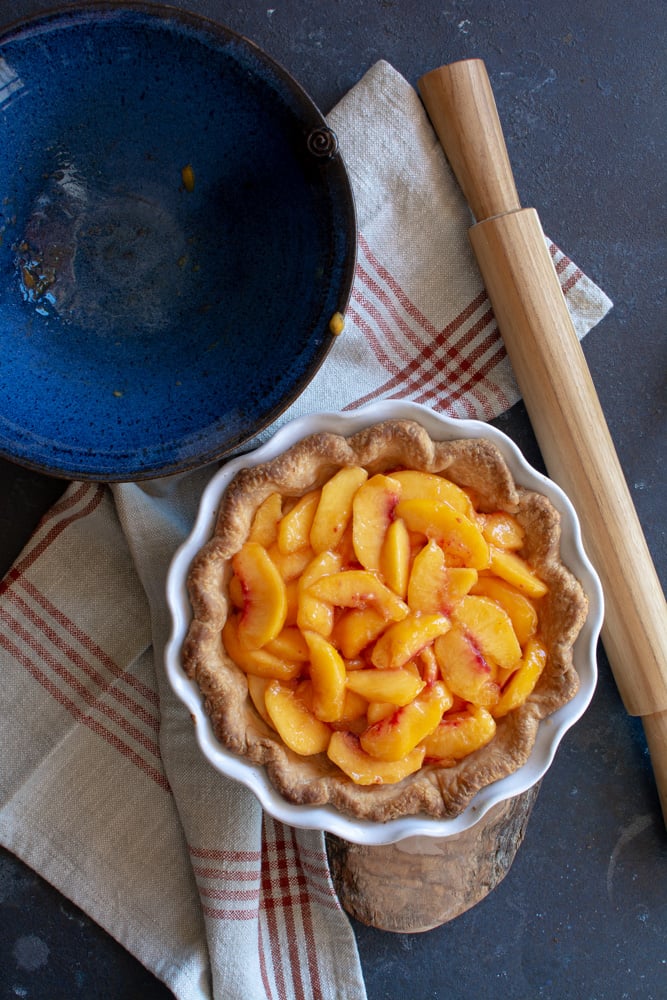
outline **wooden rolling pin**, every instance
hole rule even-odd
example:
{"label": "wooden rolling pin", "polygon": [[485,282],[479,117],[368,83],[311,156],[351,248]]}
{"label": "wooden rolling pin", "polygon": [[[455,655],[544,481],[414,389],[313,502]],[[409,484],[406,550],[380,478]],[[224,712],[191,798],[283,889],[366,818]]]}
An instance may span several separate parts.
{"label": "wooden rolling pin", "polygon": [[419,91],[432,123],[475,218],[469,235],[503,339],[549,474],[567,492],[579,515],[586,549],[602,580],[606,611],[601,637],[626,711],[642,718],[663,813],[667,823],[667,611],[664,596],[582,351],[565,302],[536,211],[521,208],[489,79],[483,61],[475,59],[454,63],[429,72],[419,80]]}

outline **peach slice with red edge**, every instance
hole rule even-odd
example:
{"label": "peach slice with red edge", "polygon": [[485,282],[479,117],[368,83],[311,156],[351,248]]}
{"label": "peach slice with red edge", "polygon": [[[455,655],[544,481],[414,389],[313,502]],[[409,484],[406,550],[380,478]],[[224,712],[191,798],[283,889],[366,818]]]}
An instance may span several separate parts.
{"label": "peach slice with red edge", "polygon": [[505,550],[517,550],[521,548],[525,539],[525,531],[516,518],[511,514],[502,510],[490,513],[476,515],[481,526],[482,533],[489,544]]}
{"label": "peach slice with red edge", "polygon": [[505,610],[496,602],[487,597],[467,595],[459,603],[453,611],[452,619],[467,632],[484,657],[492,661],[504,670],[514,667],[521,657],[521,649],[509,616]]}
{"label": "peach slice with red edge", "polygon": [[266,710],[274,727],[287,747],[302,756],[310,756],[326,751],[331,735],[331,728],[315,716],[293,687],[283,684],[278,681],[272,681],[267,685],[264,695]]}
{"label": "peach slice with red edge", "polygon": [[493,599],[506,611],[510,618],[517,638],[522,649],[530,637],[536,633],[538,622],[538,615],[533,601],[507,582],[495,576],[480,576],[477,581],[471,589],[473,595],[483,596]]}
{"label": "peach slice with red edge", "polygon": [[347,660],[352,660],[359,656],[363,649],[376,639],[387,628],[387,618],[372,607],[359,609],[350,609],[343,612],[335,623],[331,635],[332,640]]}
{"label": "peach slice with red edge", "polygon": [[488,710],[481,706],[471,705],[467,710],[446,713],[435,730],[425,738],[422,744],[426,752],[426,759],[456,762],[489,743],[495,734],[496,728],[494,717]]}
{"label": "peach slice with red edge", "polygon": [[346,682],[348,690],[356,692],[370,702],[390,703],[395,706],[405,706],[416,697],[424,687],[424,682],[412,673],[403,669],[389,670],[380,670],[375,667],[351,672],[347,674]]}
{"label": "peach slice with red edge", "polygon": [[270,652],[266,648],[248,649],[241,640],[239,633],[239,615],[230,615],[224,625],[221,634],[223,643],[230,657],[244,673],[286,681],[294,679],[302,672],[302,663],[285,659]]}
{"label": "peach slice with red edge", "polygon": [[389,626],[376,641],[371,654],[371,661],[375,667],[382,669],[395,669],[403,666],[415,657],[419,651],[430,644],[440,635],[444,634],[450,627],[450,622],[447,617],[437,614],[416,613],[411,614]]}
{"label": "peach slice with red edge", "polygon": [[329,574],[339,571],[341,563],[340,556],[335,553],[327,551],[317,555],[311,560],[298,581],[298,602],[296,619],[297,625],[302,632],[309,631],[315,631],[325,636],[330,635],[334,624],[334,611],[331,602],[317,598],[309,592],[309,587],[317,581]]}
{"label": "peach slice with red edge", "polygon": [[416,747],[398,761],[383,761],[369,755],[361,747],[359,737],[348,731],[338,731],[332,733],[327,752],[328,758],[358,785],[394,784],[420,769],[425,753],[424,747]]}
{"label": "peach slice with red edge", "polygon": [[444,552],[434,540],[430,540],[415,556],[409,578],[407,594],[407,600],[411,609],[416,612],[451,614],[453,608],[470,590],[478,579],[478,573],[476,569],[465,567],[451,567],[447,565]]}
{"label": "peach slice with red edge", "polygon": [[402,489],[401,498],[406,500],[420,499],[446,502],[472,520],[475,514],[474,508],[469,496],[458,486],[450,480],[438,474],[415,470],[401,470],[391,473],[391,477],[400,483]]}
{"label": "peach slice with red edge", "polygon": [[500,688],[495,679],[495,669],[482,654],[462,628],[455,625],[446,634],[435,640],[434,650],[442,678],[452,693],[469,702],[488,707],[496,703],[500,695]]}
{"label": "peach slice with red edge", "polygon": [[315,553],[337,549],[351,520],[353,499],[358,489],[366,482],[368,475],[366,470],[358,466],[341,468],[322,486],[320,498],[313,520],[310,533],[310,544]]}
{"label": "peach slice with red edge", "polygon": [[380,570],[385,583],[400,597],[405,600],[406,596],[410,570],[411,546],[410,537],[404,521],[399,518],[391,522],[387,530],[380,554]]}
{"label": "peach slice with red edge", "polygon": [[304,549],[310,549],[310,531],[320,498],[320,490],[316,489],[300,497],[288,513],[284,514],[279,523],[278,528],[277,544],[281,553],[288,554]]}
{"label": "peach slice with red edge", "polygon": [[354,497],[352,508],[353,544],[357,560],[366,570],[379,571],[381,567],[381,553],[386,533],[394,517],[394,511],[400,498],[401,488],[399,483],[388,476],[378,473],[366,481],[357,491]]}
{"label": "peach slice with red edge", "polygon": [[284,626],[287,610],[287,598],[284,580],[264,547],[255,542],[246,542],[232,558],[233,570],[240,580],[243,593],[243,605],[239,626],[239,639],[248,648],[258,649],[277,636]]}
{"label": "peach slice with red edge", "polygon": [[362,749],[372,756],[385,761],[399,761],[412,752],[439,724],[443,714],[450,706],[452,701],[451,696],[444,684],[437,681],[426,687],[410,704],[399,708],[392,714],[372,724],[359,736]]}
{"label": "peach slice with red edge", "polygon": [[490,550],[490,560],[489,567],[494,574],[511,584],[527,596],[537,600],[548,592],[548,585],[539,578],[531,568],[528,562],[517,554],[491,545]]}
{"label": "peach slice with red edge", "polygon": [[240,611],[243,607],[244,601],[243,588],[239,577],[235,574],[233,574],[230,579],[228,587],[228,595],[232,605]]}
{"label": "peach slice with red edge", "polygon": [[420,499],[400,500],[395,510],[395,516],[403,518],[409,531],[420,533],[428,539],[434,539],[443,550],[448,565],[483,569],[489,566],[489,547],[478,526],[462,513],[446,502]]}
{"label": "peach slice with red edge", "polygon": [[498,701],[491,709],[493,716],[499,718],[523,704],[532,692],[546,664],[547,658],[547,652],[544,646],[535,638],[531,638],[527,642],[523,657],[518,667],[506,683]]}
{"label": "peach slice with red edge", "polygon": [[278,539],[278,525],[282,515],[282,498],[279,493],[273,492],[261,503],[255,512],[247,540],[256,542],[267,548]]}
{"label": "peach slice with red edge", "polygon": [[395,594],[371,571],[350,569],[329,574],[318,579],[305,589],[308,594],[333,606],[362,609],[371,606],[389,620],[399,620],[408,614],[408,606]]}
{"label": "peach slice with red edge", "polygon": [[333,645],[317,632],[308,631],[303,634],[310,653],[310,677],[313,689],[313,711],[316,717],[325,722],[335,722],[342,717],[345,702],[346,684],[346,669],[344,661]]}

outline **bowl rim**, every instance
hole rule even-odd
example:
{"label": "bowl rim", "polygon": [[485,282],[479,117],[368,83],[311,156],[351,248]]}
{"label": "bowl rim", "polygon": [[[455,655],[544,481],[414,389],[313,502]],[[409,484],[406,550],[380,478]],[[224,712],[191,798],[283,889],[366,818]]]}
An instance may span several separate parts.
{"label": "bowl rim", "polygon": [[[328,832],[353,843],[371,846],[389,845],[413,837],[440,838],[460,833],[476,824],[495,805],[529,790],[545,775],[565,734],[584,714],[593,696],[597,680],[597,643],[605,610],[601,582],[584,549],[579,521],[571,501],[557,484],[531,466],[516,445],[504,432],[482,421],[448,417],[420,404],[386,399],[348,412],[320,412],[302,416],[283,425],[272,437],[254,451],[235,458],[218,470],[204,489],[195,521],[189,534],[173,556],[167,575],[166,596],[172,625],[164,656],[166,671],[173,690],[192,715],[197,742],[203,755],[219,772],[244,784],[273,818],[292,826]],[[412,419],[419,423],[436,439],[444,440],[459,437],[488,438],[500,449],[518,483],[545,494],[561,514],[561,548],[563,560],[580,581],[589,601],[589,613],[574,646],[574,661],[581,683],[575,698],[540,722],[536,742],[526,763],[514,773],[479,790],[459,816],[444,820],[422,815],[403,817],[383,823],[354,819],[329,805],[312,807],[292,804],[273,788],[264,768],[231,753],[218,742],[204,708],[199,686],[184,673],[180,652],[192,616],[185,582],[191,559],[213,532],[219,501],[228,483],[240,468],[269,461],[308,434],[327,430],[348,435],[386,419]]]}
{"label": "bowl rim", "polygon": [[[299,113],[313,122],[313,129],[322,129],[334,135],[333,153],[330,157],[330,174],[326,186],[343,222],[344,240],[341,244],[341,277],[337,288],[331,288],[336,300],[335,311],[345,314],[351,298],[356,266],[358,233],[355,198],[350,177],[336,138],[324,114],[305,88],[282,63],[252,40],[217,19],[158,0],[93,0],[85,5],[63,2],[11,22],[0,31],[0,57],[5,45],[34,33],[94,22],[99,18],[119,20],[132,14],[152,18],[156,26],[177,24],[207,36],[213,45],[232,44],[264,66],[279,86],[289,95]],[[316,376],[329,355],[337,337],[322,318],[321,344],[299,379],[290,384],[289,391],[259,417],[252,430],[225,440],[223,419],[216,420],[214,434],[209,427],[202,427],[161,447],[154,441],[138,442],[129,455],[118,448],[107,451],[99,450],[86,455],[74,440],[63,441],[47,459],[42,456],[48,444],[35,432],[13,434],[10,446],[0,444],[0,457],[30,470],[58,478],[86,481],[123,482],[147,480],[190,471],[216,460],[224,459],[250,443],[280,418],[294,403]],[[29,442],[41,440],[41,458]]]}

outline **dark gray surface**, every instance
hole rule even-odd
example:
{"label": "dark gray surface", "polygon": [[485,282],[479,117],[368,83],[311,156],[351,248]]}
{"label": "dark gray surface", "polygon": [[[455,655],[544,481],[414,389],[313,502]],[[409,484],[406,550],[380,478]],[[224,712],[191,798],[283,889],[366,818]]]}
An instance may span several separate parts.
{"label": "dark gray surface", "polygon": [[[326,112],[379,57],[389,61],[411,81],[442,63],[473,56],[485,59],[494,89],[523,205],[537,207],[545,230],[616,303],[612,313],[584,340],[584,348],[661,580],[665,580],[664,376],[667,369],[664,296],[665,60],[666,21],[663,3],[594,0],[566,5],[536,2],[401,0],[330,0],[326,3],[273,0],[269,3],[195,0],[182,5],[214,17],[254,40],[293,73]],[[625,715],[602,650],[598,691],[586,716],[566,737],[543,784],[523,844],[506,879],[484,902],[448,925],[424,935],[397,936],[355,925],[370,1000],[460,1000],[471,998],[612,1000],[667,997],[667,842],[640,722]],[[107,935],[11,855],[0,853],[0,998],[162,998],[172,995]],[[0,571],[8,568],[40,516],[65,485],[0,462]],[[497,422],[539,467],[541,460],[521,404]],[[0,25],[52,4],[23,0],[0,0]]]}

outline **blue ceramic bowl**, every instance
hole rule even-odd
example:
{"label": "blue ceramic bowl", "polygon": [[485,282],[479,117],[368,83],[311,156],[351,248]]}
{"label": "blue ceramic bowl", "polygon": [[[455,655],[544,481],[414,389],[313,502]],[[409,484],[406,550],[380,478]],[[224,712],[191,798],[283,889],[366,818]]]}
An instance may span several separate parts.
{"label": "blue ceramic bowl", "polygon": [[66,9],[19,26],[0,37],[0,454],[29,467],[67,478],[132,481],[184,470],[236,451],[276,418],[300,393],[322,363],[332,342],[329,319],[346,308],[354,271],[356,231],[353,201],[346,170],[322,115],[290,75],[251,43],[223,27],[165,6],[107,4]]}

